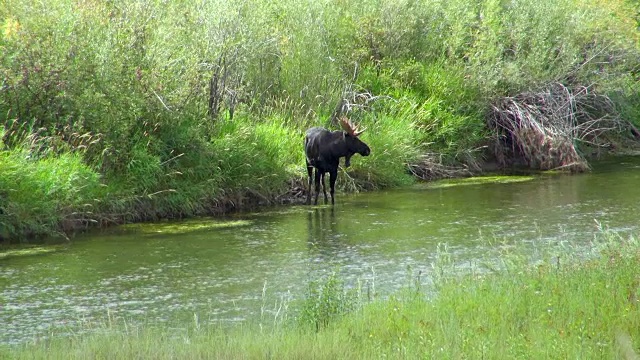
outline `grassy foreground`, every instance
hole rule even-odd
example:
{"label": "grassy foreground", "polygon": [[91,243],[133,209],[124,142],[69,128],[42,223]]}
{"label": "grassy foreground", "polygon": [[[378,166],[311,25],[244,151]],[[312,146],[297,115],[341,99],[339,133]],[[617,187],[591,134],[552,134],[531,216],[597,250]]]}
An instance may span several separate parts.
{"label": "grassy foreground", "polygon": [[[576,249],[546,256],[532,265],[529,259],[512,254],[501,257],[503,268],[492,273],[479,272],[435,279],[436,296],[429,298],[419,286],[409,286],[407,290],[389,299],[371,302],[342,311],[354,299],[344,296],[349,293],[332,278],[307,297],[297,315],[269,326],[243,325],[230,329],[200,325],[197,320],[178,331],[147,327],[137,327],[125,324],[94,326],[89,333],[0,349],[0,357],[19,359],[256,359],[367,359],[381,358],[496,359],[515,358],[530,359],[609,358],[636,359],[640,348],[640,282],[638,274],[640,259],[640,243],[633,237],[625,238],[606,231],[597,236],[581,261],[577,261]],[[445,261],[433,269],[451,271]]]}

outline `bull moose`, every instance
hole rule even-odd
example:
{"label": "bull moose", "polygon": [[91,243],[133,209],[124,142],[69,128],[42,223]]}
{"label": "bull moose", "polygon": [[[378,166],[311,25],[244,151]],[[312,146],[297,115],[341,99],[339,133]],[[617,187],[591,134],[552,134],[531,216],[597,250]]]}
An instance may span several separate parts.
{"label": "bull moose", "polygon": [[315,200],[314,205],[318,203],[319,188],[321,183],[325,201],[325,204],[328,203],[327,193],[325,187],[324,174],[328,172],[330,176],[330,185],[331,203],[334,204],[335,183],[337,178],[337,172],[340,158],[345,156],[345,167],[349,167],[351,158],[356,152],[365,157],[370,154],[370,147],[358,138],[364,131],[355,126],[346,117],[342,117],[339,121],[344,131],[330,131],[324,128],[318,127],[314,127],[307,130],[304,143],[306,158],[306,165],[309,178],[309,183],[306,203],[310,205],[311,199],[311,187],[313,183],[313,170],[315,167]]}

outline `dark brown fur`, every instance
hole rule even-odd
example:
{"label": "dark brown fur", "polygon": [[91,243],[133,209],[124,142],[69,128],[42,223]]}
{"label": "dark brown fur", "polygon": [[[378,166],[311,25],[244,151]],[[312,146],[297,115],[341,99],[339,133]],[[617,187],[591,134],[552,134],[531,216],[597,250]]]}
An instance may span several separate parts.
{"label": "dark brown fur", "polygon": [[330,131],[326,129],[318,127],[314,127],[307,130],[304,144],[306,157],[306,163],[309,179],[309,185],[306,203],[310,205],[311,197],[311,188],[313,181],[313,170],[315,167],[315,205],[318,201],[319,189],[321,183],[326,204],[328,201],[324,180],[324,174],[328,172],[330,176],[330,185],[331,203],[334,204],[335,183],[337,178],[337,172],[340,158],[345,156],[345,167],[350,166],[350,159],[356,152],[367,157],[370,153],[370,147],[358,138],[358,133],[353,131],[349,132],[345,131]]}

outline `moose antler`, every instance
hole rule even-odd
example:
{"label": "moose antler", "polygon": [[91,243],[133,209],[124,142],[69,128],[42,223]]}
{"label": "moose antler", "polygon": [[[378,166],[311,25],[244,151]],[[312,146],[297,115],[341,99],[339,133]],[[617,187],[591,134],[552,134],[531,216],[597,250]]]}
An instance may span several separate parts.
{"label": "moose antler", "polygon": [[366,129],[359,130],[359,127],[352,124],[350,120],[346,117],[344,116],[342,117],[341,117],[339,122],[340,122],[341,127],[349,134],[355,137],[356,137],[363,133]]}

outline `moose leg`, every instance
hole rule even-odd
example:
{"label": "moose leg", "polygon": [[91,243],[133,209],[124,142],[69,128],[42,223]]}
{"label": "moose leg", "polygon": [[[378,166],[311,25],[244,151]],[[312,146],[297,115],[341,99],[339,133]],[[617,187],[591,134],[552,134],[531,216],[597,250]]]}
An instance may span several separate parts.
{"label": "moose leg", "polygon": [[325,179],[325,174],[323,173],[321,177],[322,188],[325,202],[325,204],[328,204],[328,199],[326,190]]}
{"label": "moose leg", "polygon": [[315,173],[315,199],[314,203],[316,206],[318,202],[318,198],[320,190],[320,182],[323,177],[324,174],[320,172],[320,170],[316,168]]}
{"label": "moose leg", "polygon": [[[336,203],[334,202],[335,196],[334,198],[335,190],[335,185],[337,178],[337,169],[336,169],[329,172],[330,176],[330,186],[331,202],[333,206]],[[325,196],[326,198],[326,193]]]}
{"label": "moose leg", "polygon": [[308,160],[306,163],[308,175],[308,191],[307,195],[306,204],[310,205],[311,201],[311,195],[313,179],[313,166],[310,166]]}

